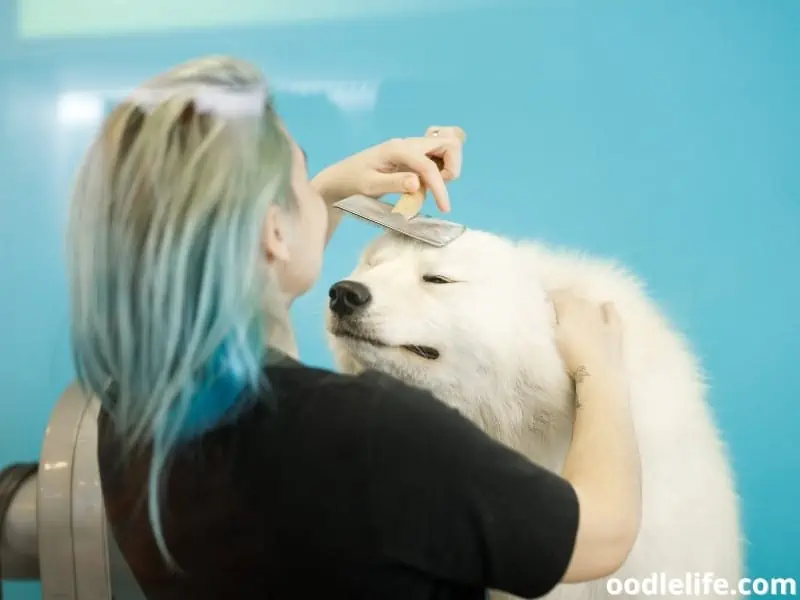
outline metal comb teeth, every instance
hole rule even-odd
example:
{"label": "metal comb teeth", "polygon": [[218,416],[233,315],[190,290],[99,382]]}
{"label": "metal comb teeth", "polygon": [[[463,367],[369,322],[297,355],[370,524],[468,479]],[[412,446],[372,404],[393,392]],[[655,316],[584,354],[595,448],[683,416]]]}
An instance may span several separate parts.
{"label": "metal comb teeth", "polygon": [[365,196],[352,196],[332,204],[337,208],[382,227],[436,247],[444,247],[463,234],[466,229],[464,225],[420,215],[408,219],[401,213],[392,211],[393,205]]}

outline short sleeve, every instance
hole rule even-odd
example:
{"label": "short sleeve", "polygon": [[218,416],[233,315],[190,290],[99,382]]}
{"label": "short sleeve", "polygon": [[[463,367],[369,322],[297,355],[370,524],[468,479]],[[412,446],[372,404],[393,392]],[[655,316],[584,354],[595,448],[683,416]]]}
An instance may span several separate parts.
{"label": "short sleeve", "polygon": [[539,597],[549,592],[562,578],[573,553],[580,511],[574,488],[565,480],[491,438],[455,410],[444,405],[428,393],[373,373],[382,395],[376,405],[369,449],[371,474],[370,492],[375,531],[387,559],[459,584],[499,590],[522,597]]}

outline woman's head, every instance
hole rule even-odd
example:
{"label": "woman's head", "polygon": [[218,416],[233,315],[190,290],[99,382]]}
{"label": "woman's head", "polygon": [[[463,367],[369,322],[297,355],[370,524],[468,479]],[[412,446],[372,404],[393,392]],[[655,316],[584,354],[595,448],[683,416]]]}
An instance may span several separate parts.
{"label": "woman's head", "polygon": [[69,245],[73,351],[79,379],[89,392],[100,396],[113,416],[116,428],[131,447],[142,441],[152,443],[151,518],[157,513],[155,490],[158,473],[170,449],[180,438],[195,435],[223,420],[245,388],[262,385],[260,370],[270,332],[287,325],[287,303],[312,285],[318,274],[326,231],[326,209],[309,184],[303,154],[291,139],[274,113],[264,77],[250,65],[232,59],[208,58],[181,65],[143,85],[109,115],[80,168],[71,206]]}

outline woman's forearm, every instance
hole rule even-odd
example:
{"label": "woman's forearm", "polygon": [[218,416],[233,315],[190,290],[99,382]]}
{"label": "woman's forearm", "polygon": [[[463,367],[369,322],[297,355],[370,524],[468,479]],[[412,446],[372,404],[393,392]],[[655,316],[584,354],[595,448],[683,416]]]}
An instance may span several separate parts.
{"label": "woman's forearm", "polygon": [[320,172],[311,180],[311,184],[323,199],[326,205],[328,213],[328,224],[326,238],[326,244],[329,242],[341,219],[342,211],[333,208],[333,204],[345,197],[339,188],[336,177],[330,166]]}
{"label": "woman's forearm", "polygon": [[612,574],[623,564],[633,546],[639,531],[641,507],[640,459],[629,404],[627,384],[621,376],[606,376],[584,372],[576,386],[578,403],[572,441],[563,472],[564,477],[571,482],[578,496],[580,508],[580,520],[574,555],[563,582],[587,581]]}

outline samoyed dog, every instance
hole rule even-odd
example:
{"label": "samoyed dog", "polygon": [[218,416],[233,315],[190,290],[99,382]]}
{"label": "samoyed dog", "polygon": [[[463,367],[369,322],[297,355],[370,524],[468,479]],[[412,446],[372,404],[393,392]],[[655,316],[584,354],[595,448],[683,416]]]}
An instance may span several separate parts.
{"label": "samoyed dog", "polygon": [[558,353],[554,337],[554,312],[546,293],[565,289],[589,300],[614,302],[622,323],[624,356],[643,471],[643,514],[640,534],[625,564],[610,578],[586,583],[557,586],[548,597],[553,600],[595,600],[614,596],[735,598],[743,561],[738,500],[726,450],[708,404],[701,368],[685,340],[671,326],[634,277],[612,262],[551,249],[537,243],[515,242],[485,232],[468,231],[445,248],[436,248],[387,232],[368,246],[350,277],[331,286],[326,325],[334,357],[342,372],[357,373],[367,369],[383,371],[431,392],[499,440],[553,471],[561,471],[571,438],[575,392]]}

